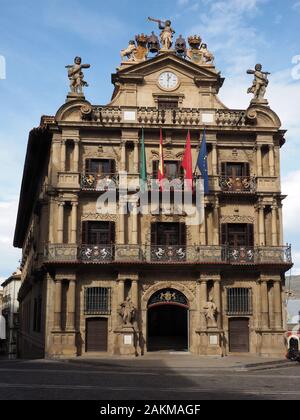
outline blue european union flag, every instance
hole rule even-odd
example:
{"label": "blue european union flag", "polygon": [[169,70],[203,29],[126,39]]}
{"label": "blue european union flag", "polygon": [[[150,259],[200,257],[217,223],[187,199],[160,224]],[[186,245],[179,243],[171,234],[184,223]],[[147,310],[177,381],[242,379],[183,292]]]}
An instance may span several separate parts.
{"label": "blue european union flag", "polygon": [[207,153],[206,132],[204,129],[203,137],[199,154],[197,162],[197,165],[201,173],[204,183],[204,193],[207,194],[209,193],[209,181],[208,172]]}

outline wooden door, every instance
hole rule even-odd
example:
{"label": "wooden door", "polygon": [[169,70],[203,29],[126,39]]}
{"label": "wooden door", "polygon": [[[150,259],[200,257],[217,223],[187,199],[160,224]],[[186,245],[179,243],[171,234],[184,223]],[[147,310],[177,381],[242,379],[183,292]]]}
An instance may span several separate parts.
{"label": "wooden door", "polygon": [[233,318],[229,320],[229,351],[232,352],[244,353],[249,352],[249,318]]}
{"label": "wooden door", "polygon": [[86,352],[107,352],[108,328],[108,320],[105,318],[88,318],[86,321]]}

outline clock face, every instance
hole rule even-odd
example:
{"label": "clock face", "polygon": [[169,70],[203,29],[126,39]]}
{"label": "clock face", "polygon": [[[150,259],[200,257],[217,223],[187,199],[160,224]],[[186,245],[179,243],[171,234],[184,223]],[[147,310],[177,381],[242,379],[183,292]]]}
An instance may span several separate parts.
{"label": "clock face", "polygon": [[160,75],[159,80],[159,84],[162,88],[171,90],[176,88],[178,85],[178,77],[172,72],[164,72]]}

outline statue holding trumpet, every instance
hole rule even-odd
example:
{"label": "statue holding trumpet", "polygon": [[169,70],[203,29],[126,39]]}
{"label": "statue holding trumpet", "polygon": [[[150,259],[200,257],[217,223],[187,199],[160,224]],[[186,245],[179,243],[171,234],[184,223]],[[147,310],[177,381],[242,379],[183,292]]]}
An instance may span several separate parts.
{"label": "statue holding trumpet", "polygon": [[171,21],[169,20],[163,21],[161,20],[148,17],[148,20],[154,22],[158,23],[159,28],[162,32],[161,31],[160,37],[162,45],[162,49],[165,50],[170,50],[172,43],[173,36],[175,33],[171,26]]}

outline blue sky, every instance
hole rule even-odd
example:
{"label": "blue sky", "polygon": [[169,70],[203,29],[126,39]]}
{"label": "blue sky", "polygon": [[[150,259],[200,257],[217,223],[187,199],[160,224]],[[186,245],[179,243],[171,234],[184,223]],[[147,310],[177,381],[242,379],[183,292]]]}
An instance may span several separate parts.
{"label": "blue sky", "polygon": [[200,34],[216,57],[216,65],[226,78],[220,97],[227,106],[234,108],[247,108],[250,98],[245,92],[253,80],[246,75],[246,70],[261,61],[265,69],[272,73],[268,94],[270,105],[281,117],[284,128],[288,129],[287,144],[282,151],[283,192],[289,194],[285,209],[285,240],[294,244],[295,273],[300,273],[300,202],[298,195],[300,172],[299,160],[300,144],[299,138],[300,132],[300,79],[292,78],[292,58],[300,54],[300,0],[152,0],[148,2],[122,0],[99,1],[94,0],[0,0],[0,55],[6,59],[6,80],[0,80],[0,148],[0,280],[6,277],[17,267],[20,253],[12,248],[12,238],[28,133],[31,128],[38,125],[42,114],[53,115],[64,101],[68,88],[65,65],[71,64],[75,55],[80,55],[93,66],[85,74],[90,86],[86,91],[86,98],[97,105],[109,102],[112,89],[110,78],[120,61],[119,52],[138,32],[150,33],[156,27],[145,19],[150,15],[159,18],[171,18],[177,34]]}

